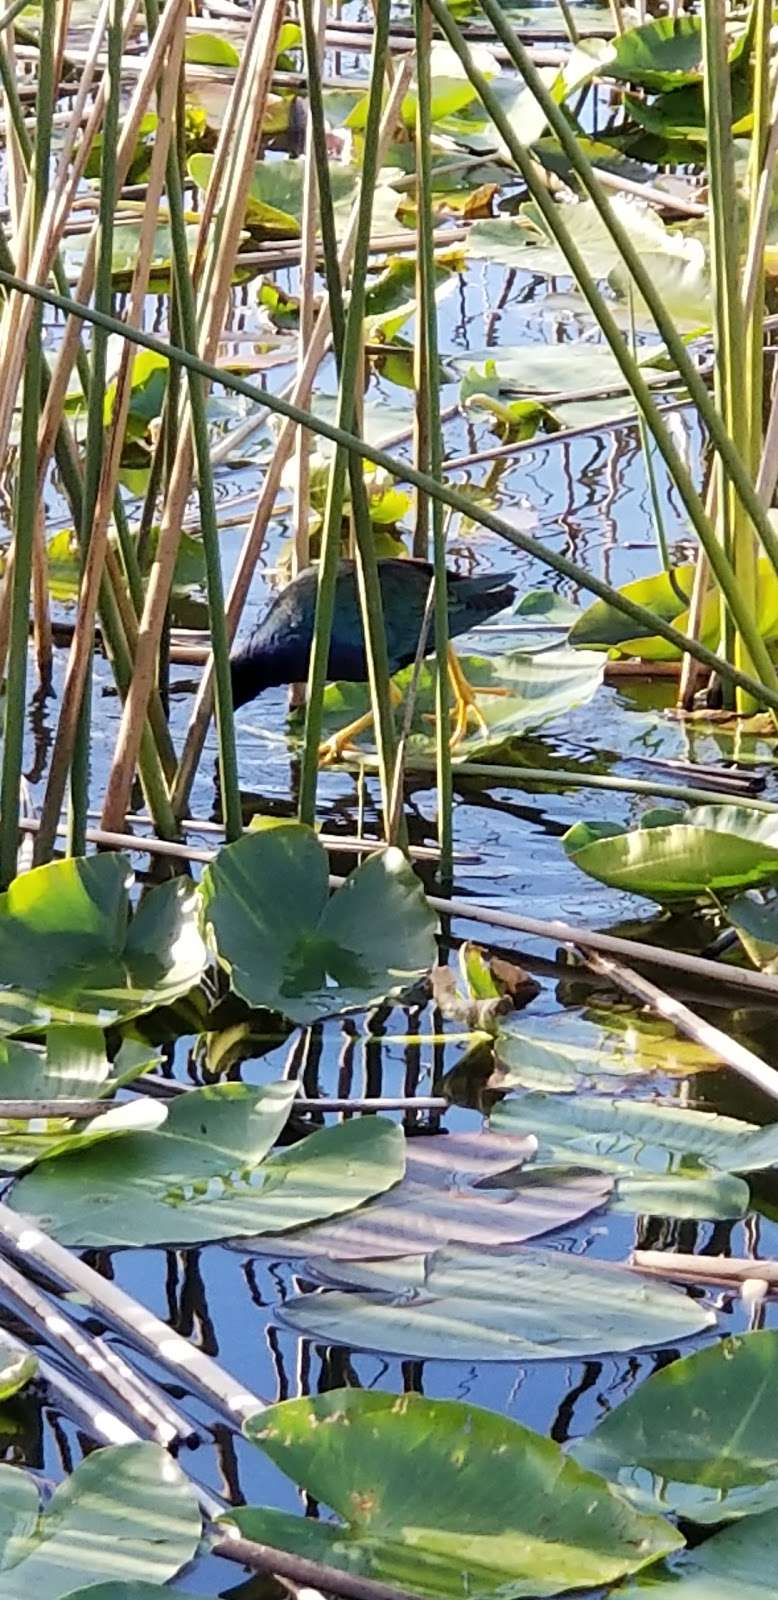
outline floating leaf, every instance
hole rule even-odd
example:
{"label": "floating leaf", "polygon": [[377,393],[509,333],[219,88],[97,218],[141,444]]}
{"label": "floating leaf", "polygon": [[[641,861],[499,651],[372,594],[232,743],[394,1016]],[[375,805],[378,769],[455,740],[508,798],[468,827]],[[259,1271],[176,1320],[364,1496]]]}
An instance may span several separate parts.
{"label": "floating leaf", "polygon": [[[246,209],[246,226],[269,239],[299,238],[303,204],[305,163],[302,159],[284,158],[277,160],[261,160],[254,165]],[[329,171],[331,190],[337,214],[344,222],[357,191],[358,177],[357,169],[331,162]],[[215,157],[211,154],[200,153],[191,157],[188,164],[189,175],[200,191],[207,191]]]}
{"label": "floating leaf", "polygon": [[778,879],[778,816],[741,806],[712,804],[674,813],[665,810],[646,814],[637,828],[630,829],[614,823],[576,823],[563,837],[562,844],[569,858],[586,873],[607,885],[662,902],[699,898]]}
{"label": "floating leaf", "polygon": [[351,1009],[364,1008],[401,991],[427,972],[435,959],[434,919],[417,877],[400,851],[392,848],[374,855],[350,875],[343,887],[330,897],[328,855],[312,831],[296,824],[264,825],[224,848],[203,875],[202,891],[205,922],[215,941],[219,959],[229,972],[232,989],[251,1005],[276,1009],[300,1024]]}
{"label": "floating leaf", "polygon": [[[703,55],[702,24],[699,16],[658,17],[640,26],[628,29],[612,42],[612,53],[602,67],[608,76],[624,80],[654,92],[670,90],[686,84],[700,82],[703,76]],[[739,58],[746,43],[746,33],[742,28],[730,51],[731,64]]]}
{"label": "floating leaf", "polygon": [[320,1130],[300,1143],[267,1156],[286,1121],[298,1086],[285,1080],[260,1089],[234,1082],[183,1094],[171,1104],[165,1124],[154,1134],[128,1134],[108,1149],[105,1142],[74,1153],[65,1161],[44,1161],[28,1176],[16,1181],[9,1201],[14,1208],[32,1216],[61,1242],[77,1246],[182,1244],[280,1231],[348,1211],[397,1182],[404,1172],[404,1142],[401,1130],[384,1118],[361,1119]]}
{"label": "floating leaf", "polygon": [[276,1465],[317,1500],[330,1504],[342,1521],[335,1524],[252,1507],[230,1511],[228,1520],[248,1536],[420,1595],[471,1600],[548,1596],[570,1588],[609,1583],[678,1547],[682,1539],[664,1519],[641,1516],[602,1481],[567,1459],[557,1445],[510,1419],[462,1402],[346,1389],[272,1406],[246,1424],[246,1431]]}
{"label": "floating leaf", "polygon": [[738,897],[727,904],[725,911],[726,920],[737,932],[744,949],[754,965],[761,970],[774,971],[778,956],[778,898],[758,899],[751,892]]}
{"label": "floating leaf", "polygon": [[[409,1145],[404,1178],[394,1189],[344,1219],[299,1230],[268,1242],[256,1241],[252,1247],[266,1254],[347,1259],[380,1258],[415,1254],[443,1245],[493,1248],[516,1244],[567,1225],[607,1202],[612,1182],[602,1176],[580,1176],[554,1184],[530,1186],[520,1192],[500,1188],[499,1173],[519,1165],[534,1153],[536,1141],[480,1133],[414,1138]],[[489,1188],[479,1186],[489,1178]]]}
{"label": "floating leaf", "polygon": [[496,1066],[488,1086],[496,1089],[535,1088],[557,1092],[568,1092],[583,1088],[613,1087],[612,1077],[641,1077],[658,1073],[683,1075],[717,1068],[721,1063],[711,1050],[677,1035],[671,1023],[636,1011],[608,1010],[601,1008],[583,1013],[563,1012],[548,1016],[512,1017],[503,1021],[495,1039]]}
{"label": "floating leaf", "polygon": [[[617,1192],[627,1208],[665,1213],[662,1194],[671,1193],[680,1216],[741,1216],[748,1200],[748,1186],[731,1175],[756,1171],[778,1164],[778,1126],[759,1127],[743,1121],[672,1104],[577,1095],[574,1099],[534,1092],[504,1100],[492,1113],[491,1124],[499,1132],[534,1133],[540,1143],[533,1169],[573,1165],[612,1174],[617,1180]],[[732,1209],[708,1213],[704,1208],[715,1196]],[[712,1192],[707,1188],[712,1179],[716,1183]]]}
{"label": "floating leaf", "polygon": [[223,37],[209,33],[188,34],[185,46],[185,59],[188,63],[223,68],[237,68],[240,64],[240,55],[230,41]]}
{"label": "floating leaf", "polygon": [[525,1361],[580,1357],[661,1345],[700,1333],[715,1324],[715,1315],[672,1287],[641,1278],[625,1269],[558,1251],[524,1248],[515,1253],[490,1258],[476,1251],[437,1251],[430,1255],[386,1261],[313,1263],[306,1271],[338,1288],[291,1297],[275,1311],[279,1321],[313,1338],[409,1358],[470,1361]]}
{"label": "floating leaf", "polygon": [[761,1331],[721,1341],[655,1373],[604,1419],[590,1436],[577,1442],[572,1451],[581,1464],[607,1477],[644,1510],[672,1512],[697,1523],[716,1523],[778,1508],[778,1464],[774,1447],[778,1418],[778,1389],[774,1380],[778,1358],[778,1331]]}
{"label": "floating leaf", "polygon": [[651,1571],[645,1580],[619,1589],[619,1600],[646,1600],[647,1596],[670,1600],[778,1600],[778,1583],[775,1576],[775,1549],[778,1538],[778,1512],[771,1511],[725,1529],[694,1548],[684,1552],[673,1562],[671,1571],[661,1567]]}
{"label": "floating leaf", "polygon": [[133,872],[125,856],[104,854],[52,862],[17,877],[0,899],[0,1032],[41,1031],[55,1021],[106,1026],[168,1003],[197,985],[208,956],[197,926],[195,889],[181,878],[159,885],[146,894],[130,919],[128,890]]}
{"label": "floating leaf", "polygon": [[[543,722],[590,700],[601,683],[604,661],[561,649],[532,652],[515,651],[508,655],[489,657],[459,655],[460,663],[477,696],[479,685],[504,692],[479,697],[478,706],[489,731],[477,730],[468,734],[452,751],[454,764],[498,751],[506,742]],[[408,748],[410,765],[434,762],[435,734],[429,719],[435,714],[434,667],[424,665],[420,675]],[[325,690],[323,731],[326,736],[369,709],[369,689],[361,684],[338,683]],[[404,694],[413,675],[410,667],[397,674],[394,681]],[[370,750],[370,734],[366,735],[365,751]],[[588,659],[589,669],[579,670]]]}
{"label": "floating leaf", "polygon": [[[38,1359],[31,1351],[26,1351],[7,1343],[0,1335],[0,1403],[8,1400],[35,1378],[38,1370]],[[0,1564],[2,1561],[2,1526],[0,1522]]]}
{"label": "floating leaf", "polygon": [[83,1585],[91,1585],[126,1574],[134,1579],[163,1582],[175,1575],[194,1555],[200,1539],[201,1519],[195,1493],[166,1450],[148,1442],[99,1449],[82,1461],[68,1479],[57,1488],[45,1511],[40,1509],[38,1489],[33,1479],[18,1468],[0,1465],[0,1500],[4,1506],[0,1527],[0,1565],[3,1600],[57,1600]]}

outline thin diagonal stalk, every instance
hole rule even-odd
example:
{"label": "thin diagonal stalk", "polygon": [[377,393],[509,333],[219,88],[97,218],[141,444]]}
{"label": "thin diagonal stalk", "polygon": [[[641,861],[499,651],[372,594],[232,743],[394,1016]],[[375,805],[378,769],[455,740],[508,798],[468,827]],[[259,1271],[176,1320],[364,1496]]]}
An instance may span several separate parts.
{"label": "thin diagonal stalk", "polygon": [[[140,625],[133,677],[124,707],[104,800],[103,819],[106,827],[120,824],[126,815],[139,748],[140,735],[155,682],[156,665],[179,544],[185,508],[191,484],[194,449],[192,432],[185,418],[163,513],[155,558],[148,582],[144,610]],[[198,343],[209,366],[214,358],[224,321],[252,171],[249,153],[256,149],[271,80],[276,43],[284,0],[269,0],[257,13],[250,58],[249,88],[239,135],[244,157],[222,197],[225,215],[222,233],[222,248],[203,313]],[[229,742],[231,718],[231,686],[222,664],[222,706],[225,749]],[[220,619],[210,616],[213,628],[223,624],[223,607]],[[217,579],[212,565],[209,582]],[[231,781],[222,770],[222,781]]]}
{"label": "thin diagonal stalk", "polygon": [[[455,22],[441,0],[428,0],[434,15],[452,45],[509,150],[599,324],[668,467],[735,621],[764,685],[778,689],[778,675],[749,608],[743,604],[734,571],[707,518],[703,502],[655,404],[646,380],[623,340],[615,320],[555,204],[540,181],[527,149],[521,144],[486,78],[478,70]],[[663,334],[666,344],[707,424],[749,514],[754,503],[759,535],[778,571],[778,540],[738,455],[722,427],[721,418],[655,290],[650,277],[624,229],[612,212],[576,142],[532,64],[492,0],[479,0],[507,47],[575,168],[583,178],[640,291]]]}
{"label": "thin diagonal stalk", "polygon": [[[757,496],[746,466],[729,437],[725,425],[652,278],[651,273],[631,239],[627,228],[616,216],[592,166],[567,121],[522,44],[510,26],[496,0],[478,0],[520,74],[541,107],[572,168],[592,200],[650,312],[670,356],[701,415],[717,451],[721,455],[734,486],[774,567],[778,570],[778,536]],[[471,60],[466,70],[486,108],[497,123],[514,160],[524,173],[528,155],[508,124],[488,81],[478,72]],[[460,30],[440,0],[429,0],[436,19],[464,65],[467,52]],[[594,289],[594,299],[582,283],[577,265],[574,272],[608,340],[612,343],[599,310],[603,302],[587,272],[585,276]],[[691,514],[685,483],[674,474],[679,490]],[[528,183],[534,198],[538,199],[538,183]],[[628,379],[631,389],[636,393],[633,378]],[[552,221],[548,224],[562,242]],[[572,261],[568,247],[564,246],[568,261]],[[548,222],[548,211],[541,207]],[[649,414],[650,425],[657,436]]]}
{"label": "thin diagonal stalk", "polygon": [[0,284],[95,326],[102,325],[112,332],[244,397],[297,425],[308,429],[381,468],[401,482],[405,482],[436,497],[454,511],[505,539],[509,544],[610,605],[642,629],[658,634],[680,652],[689,651],[705,666],[762,697],[767,705],[778,710],[778,690],[736,669],[715,652],[695,641],[585,568],[516,527],[511,522],[482,505],[474,519],[472,500],[445,482],[437,482],[412,466],[334,424],[287,400],[141,330],[134,329],[44,287],[31,284],[0,268]]}
{"label": "thin diagonal stalk", "polygon": [[[121,91],[121,58],[123,39],[123,0],[112,0],[109,15],[107,42],[107,90],[100,169],[99,238],[95,287],[95,307],[110,314],[113,307],[113,279],[112,272],[115,204],[118,196],[116,167]],[[108,336],[107,331],[96,328],[93,335],[84,466],[84,478],[80,549],[81,578],[83,583],[86,574],[97,506],[104,444],[104,419],[107,372]],[[69,855],[84,854],[89,792],[92,695],[92,654],[90,650],[84,665],[78,725],[73,749],[67,843]]]}
{"label": "thin diagonal stalk", "polygon": [[[0,884],[4,889],[16,873],[27,671],[29,617],[33,551],[37,514],[37,433],[41,399],[43,326],[40,302],[33,309],[31,321],[32,332],[25,370],[22,409],[21,434],[15,514],[13,583],[11,613],[11,646],[7,674],[2,773],[0,777]],[[48,183],[54,98],[53,50],[57,0],[43,0],[36,108],[36,141],[32,182],[32,222],[41,224]]]}
{"label": "thin diagonal stalk", "polygon": [[[324,517],[318,579],[313,648],[311,652],[299,805],[300,821],[314,824],[316,793],[323,712],[323,696],[327,675],[334,611],[348,455],[344,448],[335,448],[330,469]],[[365,134],[359,211],[349,304],[344,334],[337,417],[339,427],[350,431],[354,414],[354,395],[358,381],[373,200],[377,171],[376,153],[381,114],[390,18],[389,0],[378,0]],[[376,725],[386,821],[390,818],[393,733],[389,700],[382,704],[379,672],[388,682],[388,664],[377,569],[361,539],[359,567],[365,623],[375,623],[365,639],[373,703],[379,714]],[[383,661],[376,662],[371,646],[380,653],[379,627],[383,638]],[[378,616],[372,616],[368,596],[378,607]]]}
{"label": "thin diagonal stalk", "polygon": [[[235,637],[279,490],[282,471],[294,448],[296,415],[284,409],[280,412],[287,420],[279,432],[230,587],[227,603],[227,621],[230,640]],[[212,666],[209,661],[201,680],[186,737],[174,788],[174,805],[177,815],[184,815],[210,719],[213,690]],[[326,348],[331,325],[330,299],[326,296],[320,309],[303,370],[292,391],[292,400],[297,409],[308,404],[314,380]],[[381,122],[378,144],[378,161],[382,162],[392,137],[400,107],[410,79],[410,61],[406,59],[396,74]],[[340,253],[340,274],[342,283],[347,276],[353,257],[359,206],[352,210]],[[325,247],[331,220],[325,210],[321,218],[322,237]],[[309,72],[309,98],[313,106],[317,81],[313,72]],[[322,172],[326,166],[326,140],[319,168]],[[324,125],[323,112],[313,125]],[[335,311],[333,307],[332,324],[334,333]],[[314,424],[314,432],[323,432]]]}

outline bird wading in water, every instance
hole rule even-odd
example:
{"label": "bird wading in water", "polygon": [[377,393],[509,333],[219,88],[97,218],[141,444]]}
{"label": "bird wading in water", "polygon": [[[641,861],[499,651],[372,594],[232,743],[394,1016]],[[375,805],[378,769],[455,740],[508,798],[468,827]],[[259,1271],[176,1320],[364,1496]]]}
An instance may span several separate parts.
{"label": "bird wading in water", "polygon": [[[234,707],[245,705],[266,689],[307,680],[314,631],[318,578],[315,568],[306,568],[278,595],[243,647],[230,658]],[[390,672],[391,676],[415,661],[433,570],[428,562],[412,559],[388,559],[378,562]],[[330,681],[367,682],[368,674],[355,564],[345,560],[339,565],[327,676]],[[499,613],[512,601],[515,592],[505,574],[467,577],[448,572],[447,577],[449,635],[454,638]],[[449,672],[454,699],[452,745],[463,739],[471,720],[485,729],[486,723],[476,704],[476,694],[506,694],[502,688],[471,688],[453,651],[449,648]],[[320,758],[325,765],[335,760],[373,720],[369,713],[340,730],[321,747]],[[428,654],[435,650],[434,620],[429,633]]]}

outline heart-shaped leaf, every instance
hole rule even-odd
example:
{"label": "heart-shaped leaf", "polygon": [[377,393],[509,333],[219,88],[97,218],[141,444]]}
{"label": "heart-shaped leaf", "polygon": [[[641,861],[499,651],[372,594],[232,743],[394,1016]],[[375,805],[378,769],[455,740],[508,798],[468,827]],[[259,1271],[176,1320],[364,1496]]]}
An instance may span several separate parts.
{"label": "heart-shaped leaf", "polygon": [[194,1556],[201,1534],[201,1517],[194,1491],[166,1451],[150,1442],[104,1448],[89,1455],[57,1490],[45,1511],[40,1510],[38,1490],[33,1479],[16,1467],[0,1466],[0,1566],[3,1600],[57,1600],[79,1587],[121,1577],[123,1573],[135,1579],[165,1582]]}
{"label": "heart-shaped leaf", "polygon": [[195,890],[181,878],[160,885],[146,894],[131,918],[128,895],[133,873],[125,856],[107,854],[56,861],[19,876],[0,898],[0,1033],[40,1031],[58,1022],[106,1026],[171,1002],[197,985],[208,956],[197,925]]}
{"label": "heart-shaped leaf", "polygon": [[778,1389],[774,1380],[778,1358],[778,1332],[765,1330],[721,1341],[655,1373],[604,1419],[589,1437],[577,1442],[573,1452],[580,1463],[608,1478],[643,1509],[669,1511],[699,1523],[716,1523],[778,1508],[778,1466],[773,1445],[778,1425]]}
{"label": "heart-shaped leaf", "polygon": [[558,1445],[511,1420],[462,1402],[343,1389],[274,1406],[246,1423],[246,1432],[281,1469],[318,1501],[329,1503],[342,1520],[334,1524],[251,1507],[228,1514],[244,1535],[335,1565],[351,1575],[361,1575],[424,1596],[469,1600],[551,1596],[564,1589],[605,1585],[674,1549],[683,1541],[666,1520],[640,1515],[602,1481],[564,1457]]}
{"label": "heart-shaped leaf", "polygon": [[202,877],[203,916],[235,992],[250,1005],[269,1007],[302,1024],[340,1012],[368,1006],[398,993],[427,973],[435,960],[434,918],[417,877],[400,851],[392,848],[372,856],[330,897],[327,854],[313,832],[296,824],[264,825],[224,848]]}
{"label": "heart-shaped leaf", "polygon": [[553,1250],[523,1248],[512,1254],[493,1257],[474,1251],[437,1251],[427,1256],[368,1262],[314,1262],[305,1271],[338,1288],[289,1298],[277,1311],[278,1320],[313,1338],[416,1359],[518,1361],[581,1357],[621,1350],[654,1347],[702,1332],[716,1322],[713,1314],[678,1291],[630,1273],[627,1269]]}
{"label": "heart-shaped leaf", "polygon": [[267,1156],[286,1121],[296,1092],[296,1084],[287,1080],[260,1088],[233,1082],[183,1094],[172,1103],[163,1127],[152,1134],[128,1134],[108,1148],[105,1141],[73,1154],[66,1160],[47,1160],[15,1184],[9,1201],[16,1210],[29,1214],[63,1243],[80,1246],[192,1243],[283,1230],[351,1210],[398,1181],[404,1172],[404,1142],[401,1130],[384,1118],[364,1118],[320,1130],[300,1143]]}

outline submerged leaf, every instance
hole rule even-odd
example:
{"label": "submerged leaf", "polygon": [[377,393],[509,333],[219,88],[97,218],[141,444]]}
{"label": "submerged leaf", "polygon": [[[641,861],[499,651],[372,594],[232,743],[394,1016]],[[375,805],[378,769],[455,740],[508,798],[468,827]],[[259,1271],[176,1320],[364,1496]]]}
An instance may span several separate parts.
{"label": "submerged leaf", "polygon": [[604,1419],[589,1437],[578,1441],[572,1450],[579,1463],[608,1478],[642,1509],[671,1512],[698,1523],[716,1523],[778,1508],[778,1461],[774,1447],[778,1420],[778,1389],[775,1378],[778,1355],[778,1332],[770,1330],[727,1339],[672,1364],[652,1376]]}
{"label": "submerged leaf", "polygon": [[332,897],[329,892],[327,854],[313,832],[296,823],[262,826],[222,849],[202,878],[203,915],[235,992],[251,1005],[271,1007],[300,1024],[373,1003],[400,992],[429,971],[435,957],[434,918],[417,877],[399,850],[389,848],[360,865]]}
{"label": "submerged leaf", "polygon": [[341,1220],[294,1231],[271,1241],[252,1241],[252,1247],[265,1254],[346,1259],[374,1259],[408,1255],[447,1245],[491,1249],[514,1245],[569,1224],[602,1205],[610,1194],[611,1180],[601,1175],[581,1176],[515,1191],[501,1188],[499,1174],[517,1166],[532,1156],[536,1147],[534,1139],[480,1133],[414,1138],[409,1145],[404,1178],[394,1189]]}
{"label": "submerged leaf", "polygon": [[245,1425],[247,1434],[289,1476],[317,1500],[329,1504],[342,1520],[335,1524],[252,1507],[230,1511],[228,1518],[246,1537],[266,1541],[366,1577],[443,1600],[499,1600],[500,1596],[544,1598],[569,1588],[609,1583],[678,1547],[682,1539],[664,1519],[641,1516],[603,1482],[564,1457],[558,1445],[514,1421],[461,1402],[343,1389],[270,1407]]}
{"label": "submerged leaf", "polygon": [[437,1251],[430,1255],[389,1261],[312,1263],[306,1271],[325,1281],[327,1292],[296,1295],[277,1308],[278,1320],[313,1338],[415,1359],[518,1361],[570,1358],[657,1346],[700,1333],[715,1324],[715,1315],[677,1290],[630,1273],[627,1269],[554,1250],[523,1248],[510,1255],[490,1256],[474,1251]]}
{"label": "submerged leaf", "polygon": [[[610,1173],[617,1181],[617,1193],[628,1207],[663,1214],[704,1217],[742,1215],[748,1200],[748,1186],[733,1175],[757,1171],[778,1164],[778,1126],[759,1127],[743,1121],[672,1104],[577,1095],[574,1099],[534,1092],[506,1099],[492,1112],[491,1125],[501,1132],[534,1133],[540,1145],[531,1171],[570,1165]],[[716,1198],[724,1210],[706,1210]]]}
{"label": "submerged leaf", "polygon": [[[8,1400],[35,1378],[38,1370],[38,1359],[32,1351],[25,1351],[7,1343],[0,1335],[0,1403]],[[0,1542],[0,1564],[2,1561],[2,1546]],[[2,1537],[2,1531],[0,1526],[0,1541]]]}
{"label": "submerged leaf", "polygon": [[599,1087],[613,1088],[612,1078],[639,1077],[660,1073],[684,1075],[717,1068],[721,1063],[711,1050],[677,1035],[671,1023],[639,1013],[601,1008],[583,1013],[562,1012],[547,1016],[512,1017],[502,1022],[495,1040],[496,1067],[488,1086],[495,1089],[538,1088],[552,1093]]}
{"label": "submerged leaf", "polygon": [[[0,1565],[3,1600],[60,1600],[78,1587],[121,1578],[123,1574],[139,1580],[166,1582],[194,1557],[201,1535],[201,1517],[195,1493],[166,1450],[148,1442],[98,1449],[81,1462],[69,1478],[57,1488],[47,1508],[41,1512],[36,1482],[19,1468],[0,1466],[0,1499],[5,1509],[0,1525]],[[89,1586],[90,1596],[99,1592]]]}
{"label": "submerged leaf", "polygon": [[404,1172],[404,1142],[401,1130],[383,1118],[364,1118],[319,1130],[301,1143],[268,1155],[287,1119],[298,1086],[284,1080],[258,1089],[247,1084],[229,1083],[184,1094],[172,1103],[164,1126],[153,1134],[128,1134],[109,1149],[104,1141],[61,1161],[43,1161],[30,1175],[15,1182],[9,1204],[31,1216],[62,1242],[76,1246],[182,1244],[280,1231],[353,1209],[398,1181]]}

